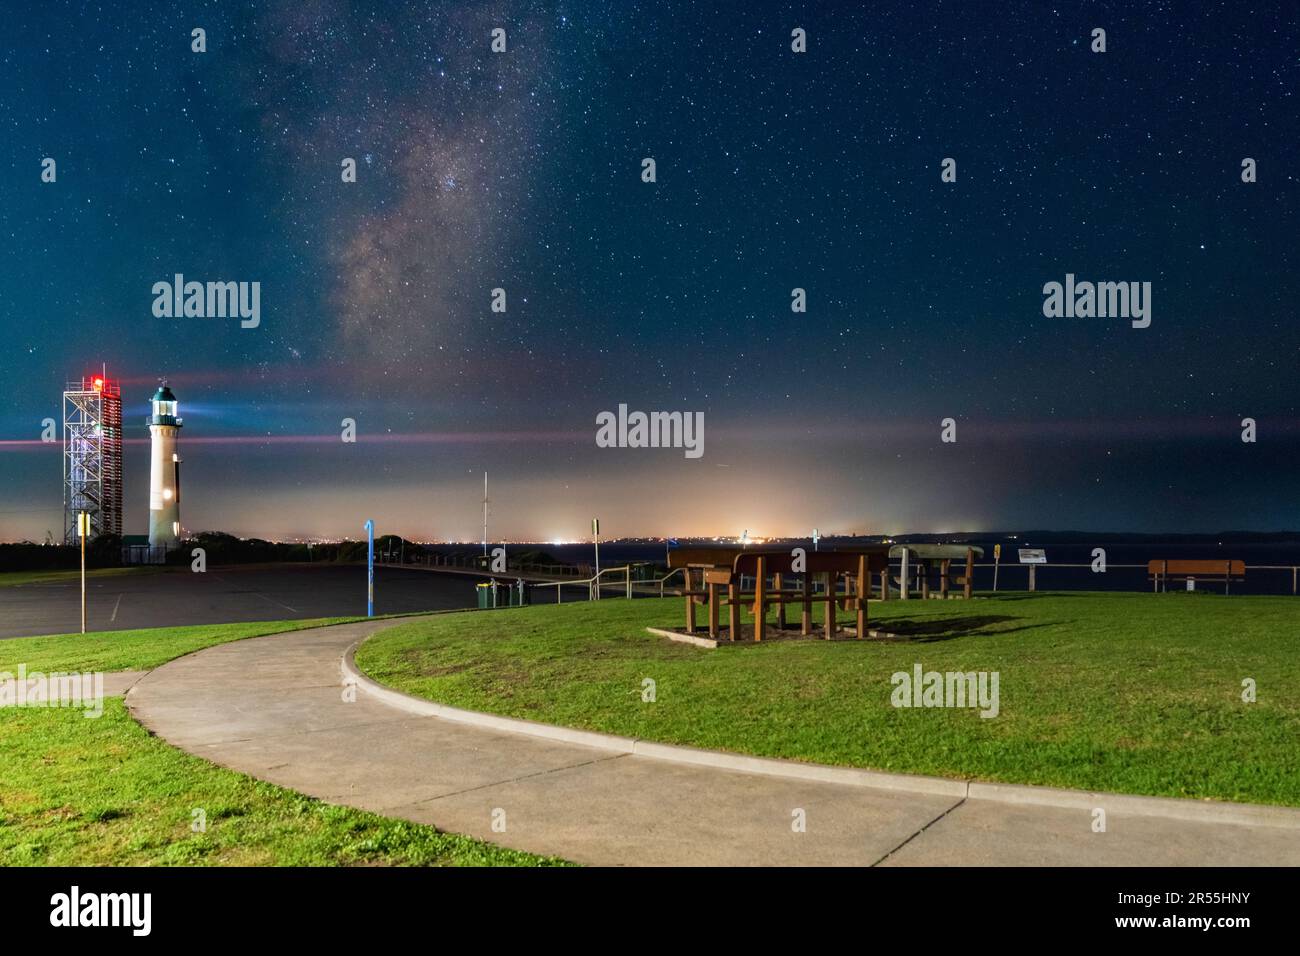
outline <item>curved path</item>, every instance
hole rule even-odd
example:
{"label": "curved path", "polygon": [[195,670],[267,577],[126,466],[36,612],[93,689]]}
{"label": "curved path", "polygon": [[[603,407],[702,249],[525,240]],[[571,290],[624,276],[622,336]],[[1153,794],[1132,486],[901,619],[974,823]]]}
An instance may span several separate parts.
{"label": "curved path", "polygon": [[[1122,797],[1107,812],[1106,833],[1093,833],[1091,810],[796,779],[685,764],[506,732],[410,713],[342,684],[340,664],[349,646],[393,622],[370,622],[299,631],[219,645],[170,662],[138,680],[126,700],[138,721],[168,742],[216,763],[326,800],[404,818],[526,850],[590,864],[1070,865],[1300,865],[1300,826],[1195,821],[1125,811]],[[796,833],[797,810],[807,826]]]}

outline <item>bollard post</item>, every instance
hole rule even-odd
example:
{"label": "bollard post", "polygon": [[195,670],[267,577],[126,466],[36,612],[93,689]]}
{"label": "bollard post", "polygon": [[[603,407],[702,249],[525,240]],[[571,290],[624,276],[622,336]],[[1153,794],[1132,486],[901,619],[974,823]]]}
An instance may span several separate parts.
{"label": "bollard post", "polygon": [[870,587],[868,564],[866,555],[859,555],[857,580],[856,637],[860,640],[865,639],[866,635],[868,619],[868,603]]}
{"label": "bollard post", "polygon": [[811,611],[812,597],[812,574],[806,570],[802,573],[802,598],[801,621],[801,635],[805,637],[811,635],[812,625]]}
{"label": "bollard post", "polygon": [[692,573],[690,567],[683,568],[685,600],[686,628],[686,634],[694,634],[695,630],[695,613],[694,598],[690,593],[692,589]]}
{"label": "bollard post", "polygon": [[830,640],[836,632],[836,572],[829,570],[826,574],[825,615],[825,631],[824,638]]}

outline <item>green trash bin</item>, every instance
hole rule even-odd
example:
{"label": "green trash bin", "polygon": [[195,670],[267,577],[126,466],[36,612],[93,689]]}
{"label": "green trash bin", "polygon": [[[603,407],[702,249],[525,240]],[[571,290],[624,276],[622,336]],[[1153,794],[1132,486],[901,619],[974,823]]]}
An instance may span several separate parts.
{"label": "green trash bin", "polygon": [[518,582],[497,581],[494,589],[492,582],[481,583],[477,584],[477,605],[479,609],[487,609],[495,607],[511,607],[529,604],[529,598],[527,584],[521,589]]}

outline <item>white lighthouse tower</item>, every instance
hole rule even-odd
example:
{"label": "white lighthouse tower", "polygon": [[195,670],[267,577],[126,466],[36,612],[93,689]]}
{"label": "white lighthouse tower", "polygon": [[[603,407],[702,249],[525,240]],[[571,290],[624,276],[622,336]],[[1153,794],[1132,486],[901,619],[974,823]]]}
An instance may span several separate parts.
{"label": "white lighthouse tower", "polygon": [[149,546],[171,550],[178,546],[180,538],[180,458],[176,451],[178,434],[183,422],[177,415],[177,401],[164,379],[152,399],[152,413],[147,420],[151,436],[150,494],[149,509]]}

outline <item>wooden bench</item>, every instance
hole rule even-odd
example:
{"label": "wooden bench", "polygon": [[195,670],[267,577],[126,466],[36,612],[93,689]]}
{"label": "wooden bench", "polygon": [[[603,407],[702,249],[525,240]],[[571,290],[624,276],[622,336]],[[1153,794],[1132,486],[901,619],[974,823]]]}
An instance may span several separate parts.
{"label": "wooden bench", "polygon": [[[920,593],[923,599],[930,598],[930,577],[933,569],[937,568],[939,573],[940,597],[946,599],[949,595],[950,586],[954,584],[962,588],[963,598],[970,599],[973,593],[974,559],[983,556],[983,547],[971,545],[908,544],[894,546],[889,550],[890,557],[900,560],[899,586],[900,598],[909,598],[913,565],[909,561],[904,572],[903,557],[915,559],[915,565],[919,570]],[[952,575],[952,565],[954,561],[964,562],[965,574]],[[881,578],[882,599],[888,599],[888,575]]]}
{"label": "wooden bench", "polygon": [[1203,560],[1157,559],[1148,562],[1148,575],[1153,585],[1153,592],[1167,591],[1167,585],[1170,580],[1185,582],[1189,579],[1206,579],[1224,582],[1225,594],[1229,593],[1231,580],[1243,581],[1245,574],[1245,563],[1240,560],[1215,559]]}
{"label": "wooden bench", "polygon": [[[685,598],[686,633],[694,634],[696,630],[696,605],[706,603],[714,592],[707,587],[706,574],[711,571],[726,570],[729,574],[736,558],[742,551],[738,548],[682,548],[668,552],[668,567],[672,569],[683,568],[684,585],[681,593]],[[715,627],[710,628],[710,635],[716,638]],[[710,610],[710,617],[716,616],[716,611]],[[706,586],[697,590],[697,584]]]}
{"label": "wooden bench", "polygon": [[[866,637],[871,574],[889,569],[886,547],[846,551],[806,552],[802,571],[793,571],[793,557],[788,550],[683,549],[669,554],[669,566],[683,568],[687,583],[685,589],[687,634],[695,631],[695,604],[707,603],[709,636],[719,638],[721,606],[728,607],[729,640],[737,640],[740,634],[740,609],[747,605],[753,613],[755,641],[762,641],[766,635],[768,608],[776,607],[778,629],[786,629],[786,605],[801,605],[800,634],[811,636],[813,603],[821,603],[825,606],[824,635],[828,640],[837,632],[836,611],[838,607],[857,612],[857,637]],[[824,575],[825,591],[820,595],[814,595],[814,579]],[[743,591],[742,580],[751,576],[755,582],[754,591]],[[787,576],[799,579],[799,587],[788,589],[783,586]],[[846,577],[846,589],[842,596],[838,589],[838,578]],[[698,590],[693,586],[696,580],[704,586]]]}

